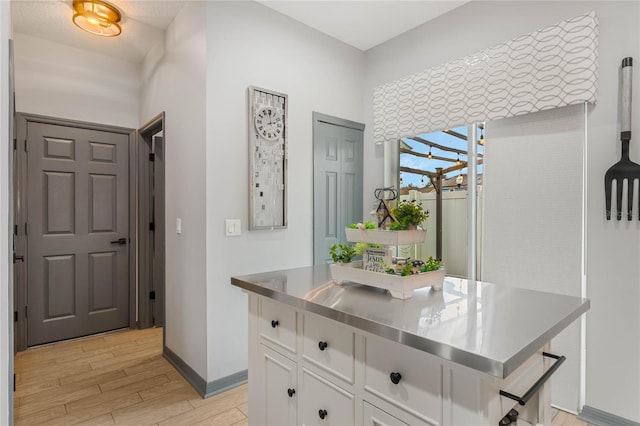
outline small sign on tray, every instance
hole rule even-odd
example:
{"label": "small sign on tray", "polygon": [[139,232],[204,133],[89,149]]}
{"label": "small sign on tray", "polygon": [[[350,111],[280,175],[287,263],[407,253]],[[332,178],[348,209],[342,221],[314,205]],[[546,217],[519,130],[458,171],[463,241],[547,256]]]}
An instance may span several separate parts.
{"label": "small sign on tray", "polygon": [[365,270],[374,272],[385,273],[392,263],[391,249],[385,248],[367,248],[364,252],[363,261],[364,259],[363,268]]}

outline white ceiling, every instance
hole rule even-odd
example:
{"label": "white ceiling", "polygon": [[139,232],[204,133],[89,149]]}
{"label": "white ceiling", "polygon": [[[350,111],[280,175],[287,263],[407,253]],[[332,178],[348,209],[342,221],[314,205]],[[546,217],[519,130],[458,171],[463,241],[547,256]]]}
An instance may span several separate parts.
{"label": "white ceiling", "polygon": [[140,62],[153,46],[162,40],[164,31],[173,20],[184,4],[184,1],[158,0],[119,0],[111,1],[122,13],[122,33],[119,37],[109,38],[92,35],[77,28],[72,21],[72,0],[11,0],[12,20],[14,32],[30,35],[85,50],[89,50],[133,62]]}
{"label": "white ceiling", "polygon": [[268,0],[256,0],[260,3],[322,32],[357,48],[364,51],[395,37],[466,3],[471,0],[430,0],[394,1],[377,0],[361,1],[338,0],[330,1],[301,0],[293,1]]}
{"label": "white ceiling", "polygon": [[[103,38],[83,32],[72,24],[72,0],[11,0],[13,28],[15,32],[34,36],[78,48],[98,52],[132,62],[140,62],[151,48],[162,39],[164,31],[184,5],[185,0],[109,0],[122,11],[122,34],[114,38]],[[331,1],[303,0],[287,1],[257,0],[262,4],[344,42],[364,51],[451,10],[470,0],[416,1],[391,1],[379,0],[359,1],[345,0]]]}

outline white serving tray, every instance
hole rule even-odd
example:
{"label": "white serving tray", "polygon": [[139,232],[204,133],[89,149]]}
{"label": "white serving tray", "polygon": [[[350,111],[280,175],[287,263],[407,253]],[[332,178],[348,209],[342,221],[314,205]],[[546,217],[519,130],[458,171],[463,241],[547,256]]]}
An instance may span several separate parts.
{"label": "white serving tray", "polygon": [[439,270],[404,276],[368,271],[362,269],[362,261],[352,262],[352,266],[337,264],[330,264],[330,268],[333,280],[339,285],[345,282],[352,282],[384,289],[388,290],[394,298],[405,299],[411,298],[415,289],[431,286],[433,290],[440,291],[442,287],[445,275],[445,270],[443,266]]}
{"label": "white serving tray", "polygon": [[395,246],[400,245],[417,244],[421,244],[425,241],[426,231],[421,229],[415,230],[404,230],[400,231],[380,230],[375,229],[369,230],[365,230],[346,228],[345,231],[346,237],[349,242],[358,243],[356,242],[365,243],[387,245],[391,245]]}

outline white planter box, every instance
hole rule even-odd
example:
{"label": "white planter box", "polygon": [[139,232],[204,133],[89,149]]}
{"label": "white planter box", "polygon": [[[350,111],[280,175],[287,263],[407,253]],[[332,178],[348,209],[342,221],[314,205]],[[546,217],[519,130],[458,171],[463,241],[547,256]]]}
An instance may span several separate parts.
{"label": "white planter box", "polygon": [[421,229],[417,230],[389,231],[391,230],[365,230],[346,228],[345,230],[347,241],[356,243],[356,242],[396,246],[398,245],[421,244],[425,241],[426,231]]}
{"label": "white planter box", "polygon": [[350,266],[346,266],[338,264],[330,264],[330,268],[333,280],[338,284],[345,282],[352,282],[371,286],[388,290],[393,297],[403,299],[411,298],[414,290],[420,288],[431,286],[434,290],[438,291],[442,289],[443,282],[445,275],[445,269],[441,268],[438,270],[417,274],[404,276],[368,271],[361,269],[361,262],[353,262]]}

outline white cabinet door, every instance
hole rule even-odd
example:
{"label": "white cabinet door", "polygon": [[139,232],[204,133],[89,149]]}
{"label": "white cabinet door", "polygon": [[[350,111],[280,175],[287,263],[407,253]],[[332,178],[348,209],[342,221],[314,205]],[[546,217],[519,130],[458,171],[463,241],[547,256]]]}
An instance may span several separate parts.
{"label": "white cabinet door", "polygon": [[257,419],[250,419],[251,423],[257,425],[271,425],[276,426],[293,425],[297,425],[297,406],[298,392],[296,388],[296,379],[297,367],[296,363],[268,348],[260,344],[262,351],[262,365],[264,377],[263,386],[264,404],[263,411],[265,416],[264,421]]}
{"label": "white cabinet door", "polygon": [[334,384],[311,372],[302,367],[301,377],[300,396],[300,418],[303,425],[334,426],[355,425],[355,400],[353,395]]}

